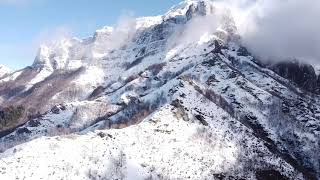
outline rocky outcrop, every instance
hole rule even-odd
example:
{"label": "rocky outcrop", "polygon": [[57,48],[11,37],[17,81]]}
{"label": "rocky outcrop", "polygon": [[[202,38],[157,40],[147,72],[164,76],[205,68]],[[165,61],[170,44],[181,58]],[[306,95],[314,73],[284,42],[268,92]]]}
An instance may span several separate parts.
{"label": "rocky outcrop", "polygon": [[199,2],[195,4],[191,4],[189,7],[188,11],[186,13],[187,20],[189,20],[196,16],[205,16],[205,15],[213,13],[214,8],[212,7],[214,6],[210,5],[211,4],[205,1],[199,1]]}
{"label": "rocky outcrop", "polygon": [[281,76],[292,81],[298,85],[301,88],[310,92],[320,94],[319,88],[320,86],[319,75],[317,78],[317,76],[314,69],[312,65],[300,63],[296,61],[292,61],[290,62],[281,62],[271,66],[271,69]]}

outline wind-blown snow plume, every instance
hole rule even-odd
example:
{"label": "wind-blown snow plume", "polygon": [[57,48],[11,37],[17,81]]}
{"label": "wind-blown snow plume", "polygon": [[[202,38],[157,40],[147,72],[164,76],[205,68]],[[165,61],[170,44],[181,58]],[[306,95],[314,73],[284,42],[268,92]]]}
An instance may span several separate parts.
{"label": "wind-blown snow plume", "polygon": [[217,16],[211,15],[207,15],[209,16],[200,17],[196,17],[189,21],[185,26],[181,27],[180,28],[170,39],[169,43],[168,44],[168,49],[172,48],[178,44],[188,44],[190,43],[199,41],[201,37],[205,34],[211,34],[215,33],[217,28],[218,28],[218,24],[219,18],[218,20]]}
{"label": "wind-blown snow plume", "polygon": [[[129,39],[133,36],[136,31],[136,20],[132,14],[133,13],[126,13],[120,17],[115,27],[106,27],[103,29],[99,31],[97,31],[97,36],[99,43],[99,46],[103,49],[111,49],[118,48],[122,45]],[[106,39],[102,37],[99,42],[99,35],[104,35],[106,34],[108,36],[107,38],[107,42]]]}
{"label": "wind-blown snow plume", "polygon": [[[170,40],[167,45],[168,49],[180,44],[187,44],[200,41],[204,38],[208,40],[214,36],[219,30],[227,31],[230,33],[235,31],[234,26],[234,22],[231,17],[231,14],[228,8],[219,2],[216,2],[208,0],[202,4],[194,0],[184,2],[187,4],[183,4],[175,8],[180,8],[179,13],[184,14],[186,19],[187,23],[180,26],[176,29],[175,33],[171,36]],[[195,12],[191,12],[193,7]],[[187,8],[183,7],[187,5]],[[194,3],[190,4],[187,3]]]}

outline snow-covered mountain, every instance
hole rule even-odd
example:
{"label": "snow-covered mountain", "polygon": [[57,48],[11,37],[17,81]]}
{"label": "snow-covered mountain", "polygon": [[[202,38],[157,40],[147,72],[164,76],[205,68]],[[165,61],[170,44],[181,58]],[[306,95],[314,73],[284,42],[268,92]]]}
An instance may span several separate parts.
{"label": "snow-covered mountain", "polygon": [[320,179],[320,158],[319,154],[320,132],[320,77],[312,66],[292,62],[277,64],[267,64],[252,56],[242,44],[234,19],[228,10],[209,0],[187,0],[170,9],[167,13],[161,16],[130,19],[114,27],[105,27],[95,32],[93,36],[85,39],[63,39],[41,46],[33,64],[29,67],[10,73],[0,79],[0,143],[1,147],[0,162],[0,179],[259,179]]}

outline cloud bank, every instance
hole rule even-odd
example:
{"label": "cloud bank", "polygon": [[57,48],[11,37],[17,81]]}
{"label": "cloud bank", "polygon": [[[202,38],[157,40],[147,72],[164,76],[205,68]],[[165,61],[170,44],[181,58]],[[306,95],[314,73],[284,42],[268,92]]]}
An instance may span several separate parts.
{"label": "cloud bank", "polygon": [[254,54],[262,59],[272,61],[279,61],[291,59],[297,59],[301,61],[317,65],[320,65],[320,24],[318,19],[320,16],[320,0],[264,0],[237,0],[233,1],[229,0],[223,0],[218,2],[220,2],[233,9],[232,11],[234,16],[244,43]]}

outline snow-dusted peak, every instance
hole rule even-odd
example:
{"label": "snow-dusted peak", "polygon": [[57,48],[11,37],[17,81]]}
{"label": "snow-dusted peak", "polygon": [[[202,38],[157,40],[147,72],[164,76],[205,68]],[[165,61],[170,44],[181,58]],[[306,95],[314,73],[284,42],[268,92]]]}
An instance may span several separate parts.
{"label": "snow-dusted peak", "polygon": [[9,68],[5,66],[0,64],[0,78],[12,72],[13,71]]}
{"label": "snow-dusted peak", "polygon": [[162,16],[153,16],[149,17],[145,17],[137,18],[136,21],[136,28],[137,30],[141,30],[147,28],[148,28],[154,25],[159,24],[161,23],[163,19]]}
{"label": "snow-dusted peak", "polygon": [[62,39],[52,42],[44,44],[41,45],[39,49],[33,65],[34,67],[46,69],[50,71],[67,68],[68,62],[70,59],[71,51],[71,47],[73,47],[82,42],[81,40],[74,38],[62,38]]}
{"label": "snow-dusted peak", "polygon": [[212,14],[214,11],[214,2],[211,0],[186,0],[171,8],[165,15],[165,19],[169,19],[175,17],[185,16],[188,19],[186,20],[190,20],[192,17],[200,15],[201,16]]}
{"label": "snow-dusted peak", "polygon": [[163,16],[164,20],[172,20],[177,23],[181,23],[183,24],[192,21],[198,21],[201,26],[205,28],[209,26],[209,30],[217,26],[219,28],[217,29],[220,33],[222,29],[222,31],[228,34],[235,34],[237,31],[237,29],[233,15],[231,12],[231,7],[218,1],[208,0],[186,0],[173,7]]}
{"label": "snow-dusted peak", "polygon": [[95,35],[94,33],[94,37],[95,39],[104,38],[110,36],[113,32],[114,31],[114,27],[108,26],[103,27],[102,29],[96,30]]}
{"label": "snow-dusted peak", "polygon": [[114,29],[114,28],[110,26],[107,26],[103,27],[103,28],[96,31],[96,33],[112,33]]}

